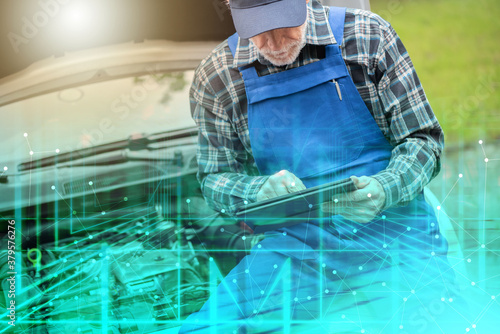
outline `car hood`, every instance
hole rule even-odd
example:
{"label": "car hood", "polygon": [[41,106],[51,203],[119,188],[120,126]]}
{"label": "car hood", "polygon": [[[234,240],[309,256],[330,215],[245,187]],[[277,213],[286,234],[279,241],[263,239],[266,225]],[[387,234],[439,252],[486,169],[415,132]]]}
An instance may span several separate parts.
{"label": "car hood", "polygon": [[22,100],[36,96],[68,88],[131,76],[138,76],[169,71],[194,69],[205,56],[217,45],[218,41],[178,42],[157,40],[138,43],[131,42],[66,53],[63,57],[57,57],[53,56],[31,64],[21,71],[0,79],[0,107]]}

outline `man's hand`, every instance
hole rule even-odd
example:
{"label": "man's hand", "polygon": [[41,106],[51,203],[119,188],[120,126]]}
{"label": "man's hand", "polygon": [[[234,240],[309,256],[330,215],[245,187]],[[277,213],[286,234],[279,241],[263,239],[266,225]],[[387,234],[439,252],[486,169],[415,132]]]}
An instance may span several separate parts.
{"label": "man's hand", "polygon": [[364,176],[359,177],[351,176],[351,178],[358,189],[350,193],[333,198],[330,202],[326,202],[322,204],[322,210],[329,213],[342,215],[345,218],[360,223],[367,223],[377,216],[385,203],[385,193],[380,183],[375,178]]}
{"label": "man's hand", "polygon": [[292,173],[285,170],[279,172],[269,177],[269,178],[263,185],[257,194],[256,201],[260,201],[286,194],[295,192],[306,188],[302,181]]}

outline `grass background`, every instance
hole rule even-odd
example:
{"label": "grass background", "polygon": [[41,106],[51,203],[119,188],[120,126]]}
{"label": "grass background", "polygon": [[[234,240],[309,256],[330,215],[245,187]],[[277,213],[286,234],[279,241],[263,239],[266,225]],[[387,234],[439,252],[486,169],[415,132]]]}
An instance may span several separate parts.
{"label": "grass background", "polygon": [[445,132],[447,144],[454,144],[462,140],[466,142],[472,141],[477,143],[477,139],[500,139],[500,96],[499,92],[500,80],[500,5],[500,0],[371,0],[371,10],[390,22],[398,33],[409,53],[431,104]]}

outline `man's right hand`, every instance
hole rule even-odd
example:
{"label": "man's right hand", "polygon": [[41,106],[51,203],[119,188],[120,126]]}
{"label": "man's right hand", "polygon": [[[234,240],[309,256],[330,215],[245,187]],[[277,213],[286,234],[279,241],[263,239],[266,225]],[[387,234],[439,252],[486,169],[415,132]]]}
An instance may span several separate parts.
{"label": "man's right hand", "polygon": [[257,194],[256,200],[260,201],[283,195],[295,192],[306,189],[305,185],[303,184],[301,180],[292,173],[285,170],[283,170],[269,177],[269,178],[263,185]]}

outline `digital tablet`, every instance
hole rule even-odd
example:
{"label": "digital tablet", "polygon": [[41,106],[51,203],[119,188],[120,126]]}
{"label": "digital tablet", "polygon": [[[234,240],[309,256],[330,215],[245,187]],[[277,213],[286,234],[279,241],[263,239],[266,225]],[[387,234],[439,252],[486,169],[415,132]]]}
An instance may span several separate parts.
{"label": "digital tablet", "polygon": [[255,233],[259,233],[297,224],[311,219],[320,218],[321,214],[320,209],[322,203],[333,199],[336,195],[345,194],[357,190],[351,178],[344,179],[321,185],[254,203],[245,206],[239,209],[236,213],[236,217],[246,223]]}

